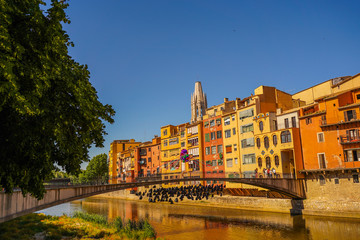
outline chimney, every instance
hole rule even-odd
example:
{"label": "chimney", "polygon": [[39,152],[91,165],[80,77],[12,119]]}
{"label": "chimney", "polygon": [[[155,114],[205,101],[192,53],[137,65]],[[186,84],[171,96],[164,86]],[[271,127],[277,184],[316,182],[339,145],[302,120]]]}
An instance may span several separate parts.
{"label": "chimney", "polygon": [[228,100],[228,98],[224,98],[224,102],[227,102]]}

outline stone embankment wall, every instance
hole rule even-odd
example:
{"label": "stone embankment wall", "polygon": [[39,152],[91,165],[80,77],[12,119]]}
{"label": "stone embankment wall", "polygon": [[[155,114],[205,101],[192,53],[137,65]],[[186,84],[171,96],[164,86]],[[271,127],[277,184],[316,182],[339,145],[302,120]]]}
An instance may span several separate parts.
{"label": "stone embankment wall", "polygon": [[303,201],[304,208],[303,210],[303,214],[310,215],[336,216],[339,217],[353,217],[360,218],[360,183],[354,183],[353,179],[350,177],[348,178],[339,178],[337,183],[334,179],[328,178],[324,180],[326,182],[320,183],[320,179],[311,179],[306,181],[307,195],[307,199]]}
{"label": "stone embankment wall", "polygon": [[[313,215],[360,218],[360,183],[354,183],[352,178],[340,178],[336,184],[334,179],[327,179],[320,184],[320,179],[311,179],[306,181],[306,188],[307,200],[302,200],[280,199],[255,197],[217,196],[208,200],[197,201],[185,200],[176,204],[198,205],[231,208],[250,210],[296,214]],[[102,197],[117,198],[133,200],[138,200],[138,197],[133,194],[132,195],[128,189],[95,196],[98,197]],[[142,187],[137,190],[142,192],[147,189]],[[147,201],[147,198],[146,198],[141,201]]]}

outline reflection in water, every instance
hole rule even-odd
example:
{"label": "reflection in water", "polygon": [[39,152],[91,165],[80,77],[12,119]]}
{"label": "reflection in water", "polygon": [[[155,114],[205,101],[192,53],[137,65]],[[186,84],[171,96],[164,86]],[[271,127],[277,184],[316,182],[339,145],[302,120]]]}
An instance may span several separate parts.
{"label": "reflection in water", "polygon": [[134,219],[147,218],[157,231],[159,237],[167,239],[204,239],[208,240],[215,239],[274,239],[278,240],[289,239],[356,239],[360,237],[360,220],[323,217],[297,216],[291,216],[288,214],[270,213],[253,211],[248,211],[233,209],[224,209],[211,207],[176,205],[156,203],[156,204],[144,202],[119,200],[115,199],[90,198],[57,206],[41,211],[50,215],[60,215],[64,212],[69,215],[73,212],[81,209],[87,212],[100,214],[106,216],[110,219],[120,216],[124,219]]}

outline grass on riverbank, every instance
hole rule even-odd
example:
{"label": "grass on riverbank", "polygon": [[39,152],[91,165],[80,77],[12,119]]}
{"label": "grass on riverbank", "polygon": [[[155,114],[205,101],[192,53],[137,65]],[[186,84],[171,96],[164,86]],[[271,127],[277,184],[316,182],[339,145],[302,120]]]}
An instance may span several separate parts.
{"label": "grass on riverbank", "polygon": [[100,215],[77,212],[72,218],[65,215],[60,217],[47,216],[43,214],[31,214],[0,224],[0,239],[4,240],[17,239],[57,240],[66,239],[107,239],[111,240],[126,239],[156,239],[156,233],[150,224],[145,220],[141,220],[137,221],[133,220],[129,220],[125,224],[119,216],[112,222],[108,222],[106,218]]}

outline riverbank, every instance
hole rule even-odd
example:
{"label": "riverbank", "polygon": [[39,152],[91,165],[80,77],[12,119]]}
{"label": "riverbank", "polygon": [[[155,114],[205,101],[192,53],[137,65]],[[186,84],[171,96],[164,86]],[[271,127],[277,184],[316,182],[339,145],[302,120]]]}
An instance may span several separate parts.
{"label": "riverbank", "polygon": [[[314,216],[326,216],[348,218],[360,218],[360,202],[355,198],[351,198],[343,199],[343,194],[338,194],[334,195],[318,194],[319,190],[315,191],[314,186],[312,192],[309,191],[309,198],[305,200],[279,199],[271,198],[252,197],[230,196],[229,195],[219,196],[215,195],[214,197],[207,200],[195,201],[184,198],[184,200],[173,204],[186,205],[203,206],[247,210],[256,211],[281,213],[290,214],[300,214]],[[95,196],[92,198],[111,198],[136,201],[147,201],[147,197],[141,200],[134,194],[130,194],[130,190],[122,190]],[[166,202],[155,203],[156,204],[171,204]],[[139,188],[139,191],[143,191],[148,188]]]}
{"label": "riverbank", "polygon": [[107,239],[111,240],[130,239],[156,239],[156,232],[146,220],[128,220],[127,222],[123,222],[119,217],[113,220],[113,222],[108,222],[106,218],[100,215],[81,212],[77,212],[71,217],[64,215],[59,217],[33,213],[0,224],[0,239],[4,240],[11,239],[33,239],[40,240],[51,239],[55,240],[59,239]]}

